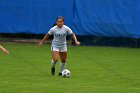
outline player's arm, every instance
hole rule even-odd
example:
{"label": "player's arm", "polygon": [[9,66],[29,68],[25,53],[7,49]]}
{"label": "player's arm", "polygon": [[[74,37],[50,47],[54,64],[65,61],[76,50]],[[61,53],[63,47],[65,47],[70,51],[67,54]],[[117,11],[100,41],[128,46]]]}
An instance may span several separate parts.
{"label": "player's arm", "polygon": [[70,34],[76,45],[79,46],[80,44],[81,43],[77,41],[77,38],[75,34],[73,33]]}
{"label": "player's arm", "polygon": [[0,50],[2,50],[5,54],[9,54],[9,51],[2,46],[0,44]]}
{"label": "player's arm", "polygon": [[49,37],[50,35],[51,34],[47,33],[38,45],[41,46],[45,40],[46,41]]}

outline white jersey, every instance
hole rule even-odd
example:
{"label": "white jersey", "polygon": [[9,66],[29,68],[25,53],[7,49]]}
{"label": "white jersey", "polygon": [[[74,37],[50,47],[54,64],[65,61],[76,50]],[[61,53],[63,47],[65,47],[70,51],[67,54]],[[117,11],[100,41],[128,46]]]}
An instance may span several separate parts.
{"label": "white jersey", "polygon": [[66,47],[67,46],[66,39],[67,33],[72,34],[73,33],[71,29],[65,25],[64,25],[60,28],[56,26],[52,27],[49,31],[48,34],[55,36],[54,37],[52,43],[52,47]]}

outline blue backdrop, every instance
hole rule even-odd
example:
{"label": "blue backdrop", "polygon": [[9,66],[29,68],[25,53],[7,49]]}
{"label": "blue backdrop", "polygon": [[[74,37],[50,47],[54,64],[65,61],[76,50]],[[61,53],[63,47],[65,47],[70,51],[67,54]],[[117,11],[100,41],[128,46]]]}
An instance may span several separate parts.
{"label": "blue backdrop", "polygon": [[0,0],[0,32],[5,33],[23,33],[40,34],[44,34],[48,32],[48,31],[55,22],[57,16],[61,15],[62,17],[63,15],[66,20],[65,19],[65,23],[69,26],[73,25],[72,24],[73,12],[73,2],[70,0]]}
{"label": "blue backdrop", "polygon": [[48,32],[48,31],[54,23],[57,16],[62,15],[60,16],[64,16],[65,20],[65,24],[71,27],[75,34],[78,35],[86,36],[87,35],[115,37],[123,37],[140,38],[140,5],[139,7],[140,1],[138,0],[0,0],[0,33],[23,33],[40,34],[44,34]]}

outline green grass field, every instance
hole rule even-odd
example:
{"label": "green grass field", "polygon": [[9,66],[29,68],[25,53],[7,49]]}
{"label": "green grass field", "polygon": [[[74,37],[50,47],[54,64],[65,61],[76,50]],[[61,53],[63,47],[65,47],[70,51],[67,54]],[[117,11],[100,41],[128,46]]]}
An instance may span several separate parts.
{"label": "green grass field", "polygon": [[100,47],[92,46],[94,47],[79,46],[81,47],[69,46],[68,48],[68,52],[67,67],[71,72],[71,77],[69,78],[63,78],[59,76],[57,76],[59,69],[60,59],[56,66],[56,72],[57,72],[55,76],[51,76],[50,73],[51,61],[50,63],[51,57],[50,45],[43,45],[42,47],[38,47],[37,48],[35,44],[2,44],[7,48],[8,48],[11,53],[10,55],[6,55],[1,52],[0,53],[0,93],[140,93],[140,49],[132,48],[127,48],[105,47]]}

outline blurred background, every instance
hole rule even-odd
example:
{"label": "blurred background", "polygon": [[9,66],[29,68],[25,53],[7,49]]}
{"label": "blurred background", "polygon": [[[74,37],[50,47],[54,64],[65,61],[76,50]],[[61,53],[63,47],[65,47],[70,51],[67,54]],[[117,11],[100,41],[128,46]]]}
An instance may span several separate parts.
{"label": "blurred background", "polygon": [[[3,42],[36,42],[44,36],[54,24],[57,17],[62,15],[65,19],[65,25],[69,26],[77,36],[79,41],[83,44],[81,45],[87,45],[87,46],[91,45],[106,46],[115,46],[136,47],[140,47],[140,13],[140,7],[139,5],[140,1],[138,0],[0,0],[0,41]],[[71,41],[71,37],[70,39],[68,35],[68,40]]]}

